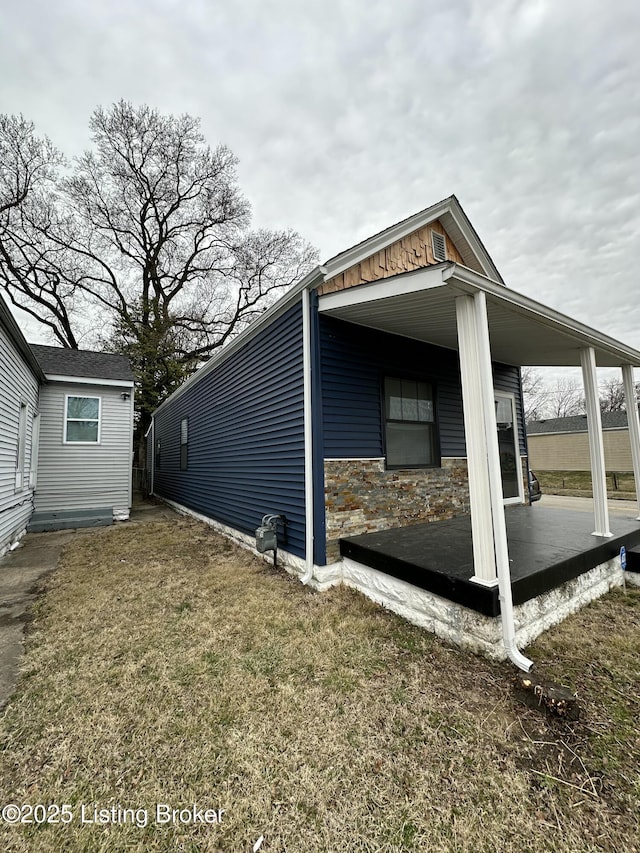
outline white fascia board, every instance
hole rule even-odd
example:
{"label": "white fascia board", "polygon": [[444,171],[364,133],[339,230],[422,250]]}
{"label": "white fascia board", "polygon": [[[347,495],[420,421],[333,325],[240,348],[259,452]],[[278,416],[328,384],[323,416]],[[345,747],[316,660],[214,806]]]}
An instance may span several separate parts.
{"label": "white fascia board", "polygon": [[452,198],[448,198],[406,219],[336,256],[325,263],[326,273],[326,278],[330,279],[406,236],[436,220],[445,213],[451,212]]}
{"label": "white fascia board", "polygon": [[352,287],[320,296],[319,301],[319,310],[323,312],[355,305],[359,305],[436,288],[444,286],[443,277],[443,268],[451,265],[451,261],[422,268],[417,270],[373,282]]}
{"label": "white fascia board", "polygon": [[495,274],[502,284],[500,274],[480,240],[455,196],[451,196],[379,233],[326,262],[327,279],[330,279],[415,231],[447,215],[451,217],[475,255],[480,265],[488,276]]}
{"label": "white fascia board", "polygon": [[454,220],[469,245],[472,249],[478,261],[486,273],[487,277],[492,278],[492,272],[498,277],[500,284],[504,285],[500,274],[485,248],[460,206],[455,198],[454,203],[448,212]]}
{"label": "white fascia board", "polygon": [[441,273],[444,281],[464,292],[470,293],[479,290],[523,314],[531,316],[540,324],[561,332],[574,339],[579,347],[592,346],[605,350],[614,357],[620,359],[620,365],[629,364],[640,367],[640,352],[530,298],[508,288],[459,264],[449,264]]}
{"label": "white fascia board", "polygon": [[306,276],[295,285],[241,333],[218,351],[215,355],[193,374],[175,391],[154,411],[154,415],[160,412],[166,405],[180,397],[187,389],[200,380],[216,367],[225,361],[235,352],[246,344],[253,338],[265,327],[272,322],[292,305],[300,296],[303,290],[312,289],[323,283],[326,277],[326,269],[322,266],[317,266]]}
{"label": "white fascia board", "polygon": [[47,381],[56,382],[61,382],[73,384],[81,384],[107,386],[133,388],[135,382],[131,381],[82,377],[65,375],[47,374],[44,375]]}

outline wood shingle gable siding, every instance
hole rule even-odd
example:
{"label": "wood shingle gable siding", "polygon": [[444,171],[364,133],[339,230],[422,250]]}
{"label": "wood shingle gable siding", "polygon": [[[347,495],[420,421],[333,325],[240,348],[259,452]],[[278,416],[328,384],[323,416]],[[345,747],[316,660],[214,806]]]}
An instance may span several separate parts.
{"label": "wood shingle gable siding", "polygon": [[457,263],[464,264],[463,258],[453,242],[446,233],[439,220],[435,220],[374,254],[325,282],[318,290],[319,296],[373,281],[383,279],[438,263],[434,258],[431,239],[431,230],[444,235],[446,244],[447,259]]}

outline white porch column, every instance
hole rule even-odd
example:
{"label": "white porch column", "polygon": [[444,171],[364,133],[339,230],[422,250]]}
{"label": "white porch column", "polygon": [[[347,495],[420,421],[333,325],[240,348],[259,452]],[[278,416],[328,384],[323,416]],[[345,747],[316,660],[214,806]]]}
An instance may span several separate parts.
{"label": "white porch column", "polygon": [[487,446],[484,420],[476,314],[474,297],[467,295],[456,296],[456,313],[460,363],[469,486],[474,566],[473,581],[490,587],[497,584],[491,505],[491,494],[487,461]]}
{"label": "white porch column", "polygon": [[639,512],[638,518],[640,521],[640,420],[638,412],[638,403],[635,389],[634,376],[634,370],[632,365],[623,365],[622,370],[623,384],[628,423],[633,466]]}
{"label": "white porch column", "polygon": [[596,528],[592,535],[607,537],[612,535],[609,528],[609,519],[607,499],[606,476],[601,418],[598,391],[595,352],[593,347],[584,347],[580,352],[586,407],[591,467],[594,506],[595,524]]}
{"label": "white porch column", "polygon": [[487,448],[487,454],[494,541],[498,578],[503,572],[505,577],[509,578],[508,595],[511,596],[510,573],[502,481],[497,429],[495,402],[486,299],[484,292],[477,292],[473,297],[476,304],[476,318],[481,380],[481,389],[483,396],[483,407]]}

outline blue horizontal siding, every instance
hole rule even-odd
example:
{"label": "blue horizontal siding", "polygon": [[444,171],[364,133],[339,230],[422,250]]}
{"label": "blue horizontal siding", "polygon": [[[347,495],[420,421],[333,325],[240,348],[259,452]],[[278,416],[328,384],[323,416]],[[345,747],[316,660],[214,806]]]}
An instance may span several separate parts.
{"label": "blue horizontal siding", "polygon": [[516,413],[519,443],[519,447],[521,455],[527,455],[526,434],[524,419],[524,410],[521,392],[520,379],[520,369],[516,367],[499,364],[494,364],[494,386],[497,391],[502,391],[515,395]]}
{"label": "blue horizontal siding", "polygon": [[326,458],[363,457],[384,457],[381,394],[381,380],[384,373],[402,375],[408,372],[422,375],[433,382],[436,390],[441,456],[465,456],[464,433],[459,369],[457,353],[420,342],[320,316],[320,339],[322,374],[322,393],[324,428],[324,450]]}
{"label": "blue horizontal siding", "polygon": [[[284,513],[288,517],[286,550],[304,558],[305,527],[304,508],[304,431],[301,304],[297,303],[219,366],[191,385],[181,396],[169,401],[155,417],[155,437],[161,440],[161,465],[155,469],[154,489],[156,493],[252,536],[266,513]],[[180,422],[188,417],[188,469],[180,471]]]}
{"label": "blue horizontal siding", "polygon": [[[465,457],[466,453],[461,384],[458,352],[363,327],[320,315],[320,339],[324,436],[324,453],[327,458],[361,457],[384,457],[381,381],[385,374],[397,375],[412,374],[421,375],[435,386],[440,452],[442,457]],[[523,414],[518,368],[494,364],[495,389],[515,393],[521,451],[525,453]]]}

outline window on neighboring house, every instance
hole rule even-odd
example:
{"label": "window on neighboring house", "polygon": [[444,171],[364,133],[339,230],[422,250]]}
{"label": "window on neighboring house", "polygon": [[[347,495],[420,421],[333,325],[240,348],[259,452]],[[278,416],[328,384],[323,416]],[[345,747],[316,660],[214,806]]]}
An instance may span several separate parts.
{"label": "window on neighboring house", "polygon": [[25,484],[24,482],[26,445],[27,409],[27,404],[21,401],[19,410],[18,431],[18,436],[16,452],[16,462],[15,489],[22,489]]}
{"label": "window on neighboring house", "polygon": [[101,398],[97,397],[72,396],[66,395],[65,412],[64,443],[98,444],[100,440],[100,426]]}
{"label": "window on neighboring house", "polygon": [[155,468],[161,468],[161,439],[157,437],[155,448]]}
{"label": "window on neighboring house", "polygon": [[181,420],[180,439],[180,470],[187,470],[188,452],[188,418],[184,418]]}
{"label": "window on neighboring house", "polygon": [[40,420],[40,414],[36,413],[33,417],[32,422],[32,433],[31,448],[30,465],[29,484],[32,488],[36,488],[37,484],[37,471],[39,448]]}
{"label": "window on neighboring house", "polygon": [[439,465],[439,461],[436,454],[436,440],[433,389],[431,384],[423,381],[393,377],[386,377],[384,386],[385,402],[385,425],[387,466],[392,468],[405,467],[427,467]]}
{"label": "window on neighboring house", "polygon": [[432,248],[434,260],[436,263],[445,261],[447,260],[446,243],[445,236],[433,230],[431,232]]}

